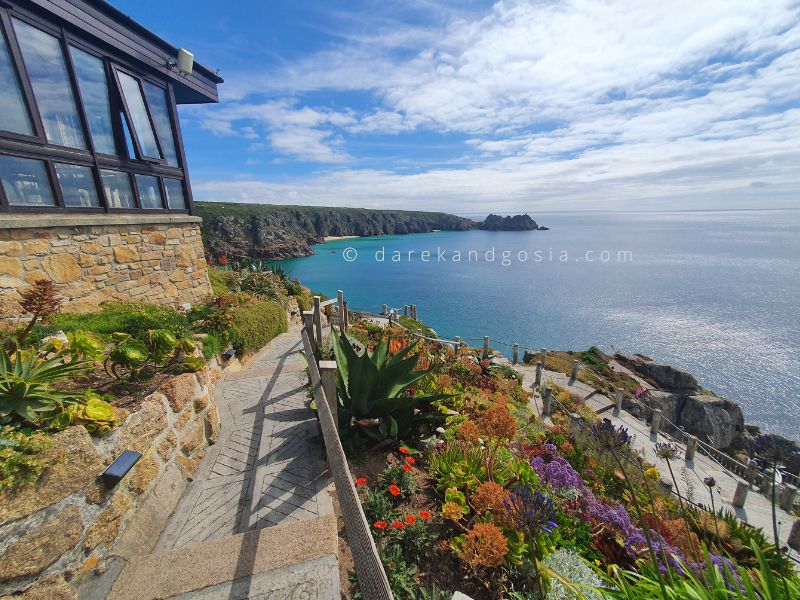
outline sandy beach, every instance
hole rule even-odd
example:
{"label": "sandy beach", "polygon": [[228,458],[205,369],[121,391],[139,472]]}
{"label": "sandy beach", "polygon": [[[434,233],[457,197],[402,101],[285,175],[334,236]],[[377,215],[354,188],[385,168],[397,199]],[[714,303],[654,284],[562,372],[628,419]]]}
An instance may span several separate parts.
{"label": "sandy beach", "polygon": [[324,238],[324,242],[328,242],[337,240],[348,239],[357,238],[361,236],[354,235],[350,235],[348,236],[325,236]]}

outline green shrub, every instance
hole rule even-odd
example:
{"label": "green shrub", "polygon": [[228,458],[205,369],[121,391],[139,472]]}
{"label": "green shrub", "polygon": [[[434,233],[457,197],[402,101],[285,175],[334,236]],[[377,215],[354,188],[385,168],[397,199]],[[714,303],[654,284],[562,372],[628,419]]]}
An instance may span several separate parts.
{"label": "green shrub", "polygon": [[255,300],[234,308],[230,312],[233,322],[231,333],[231,341],[239,357],[244,356],[259,349],[276,336],[289,330],[286,309],[278,303],[267,300]]}
{"label": "green shrub", "polygon": [[66,332],[89,331],[99,336],[103,341],[110,341],[113,333],[118,332],[127,333],[141,340],[149,329],[165,329],[180,338],[188,334],[188,319],[184,314],[170,307],[141,303],[109,302],[100,311],[89,313],[62,313],[54,316],[48,325],[37,325],[30,334],[28,342],[35,343],[59,330]]}
{"label": "green shrub", "polygon": [[311,291],[304,288],[301,294],[296,296],[299,308],[303,312],[309,311],[313,310],[313,295]]}
{"label": "green shrub", "polygon": [[213,292],[215,296],[224,296],[233,292],[235,285],[232,280],[237,276],[234,271],[209,267],[208,272],[209,279]]}
{"label": "green shrub", "polygon": [[260,271],[254,271],[244,270],[239,273],[239,280],[238,284],[240,291],[256,296],[263,299],[267,299],[275,301],[285,305],[287,297],[285,287],[282,283],[280,277],[268,270]]}
{"label": "green shrub", "polygon": [[5,426],[0,429],[0,490],[13,489],[25,483],[37,480],[48,460],[45,452],[51,445],[50,439],[44,434],[39,432],[33,433],[23,430],[15,429],[9,426]]}
{"label": "green shrub", "polygon": [[212,333],[205,336],[202,341],[202,352],[205,359],[208,360],[220,354],[223,350],[224,342],[218,335]]}

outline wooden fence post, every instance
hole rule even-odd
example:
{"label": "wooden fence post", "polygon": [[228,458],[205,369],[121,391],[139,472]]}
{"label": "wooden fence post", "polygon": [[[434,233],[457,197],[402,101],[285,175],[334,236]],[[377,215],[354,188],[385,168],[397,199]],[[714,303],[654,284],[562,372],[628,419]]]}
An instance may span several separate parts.
{"label": "wooden fence post", "polygon": [[780,496],[780,506],[786,511],[791,513],[794,503],[795,498],[797,494],[798,488],[792,485],[788,484],[784,486]]}
{"label": "wooden fence post", "polygon": [[651,434],[658,434],[660,429],[660,425],[662,416],[662,409],[654,409],[651,422]]}
{"label": "wooden fence post", "polygon": [[489,354],[489,336],[484,336],[483,341],[483,359],[488,358]]}
{"label": "wooden fence post", "polygon": [[513,343],[512,362],[514,364],[518,364],[519,360],[519,354],[520,344],[516,343],[514,345]]}
{"label": "wooden fence post", "polygon": [[685,456],[685,461],[693,461],[696,452],[698,441],[697,437],[693,435],[687,435],[687,442]]}
{"label": "wooden fence post", "polygon": [[571,379],[576,380],[577,378],[579,367],[579,360],[573,360],[572,362],[572,366]]}
{"label": "wooden fence post", "polygon": [[454,340],[455,342],[454,351],[455,349],[455,355],[457,358],[460,354],[461,340],[460,336],[455,336]]}
{"label": "wooden fence post", "polygon": [[541,384],[542,376],[542,364],[541,362],[537,362],[536,366],[535,385],[538,385],[537,386]]}
{"label": "wooden fence post", "polygon": [[313,299],[314,314],[315,336],[316,347],[317,351],[321,351],[323,342],[322,337],[321,312],[321,296],[314,296]]}
{"label": "wooden fence post", "polygon": [[343,304],[343,312],[344,316],[343,327],[346,332],[349,328],[349,316],[348,301],[344,299]]}
{"label": "wooden fence post", "polygon": [[319,361],[319,368],[322,388],[333,418],[334,425],[338,432],[338,401],[336,385],[336,373],[337,366],[335,361]]}
{"label": "wooden fence post", "polygon": [[624,396],[624,391],[622,388],[616,387],[614,391],[614,397],[615,403],[614,414],[617,415],[619,414],[622,408],[622,404]]}
{"label": "wooden fence post", "polygon": [[415,320],[417,320],[417,309],[416,304],[412,304],[410,305],[411,313],[411,318]]}
{"label": "wooden fence post", "polygon": [[546,368],[546,361],[547,349],[542,347],[541,352],[540,361],[542,366],[542,370]]}
{"label": "wooden fence post", "polygon": [[388,314],[388,305],[386,304],[382,304],[381,315],[384,315]]}
{"label": "wooden fence post", "polygon": [[731,503],[733,507],[739,508],[743,508],[746,500],[749,489],[749,484],[745,481],[737,480],[737,484],[733,498]]}
{"label": "wooden fence post", "polygon": [[404,305],[403,314],[404,317],[408,317],[409,315],[409,305],[405,304],[407,305]]}
{"label": "wooden fence post", "polygon": [[314,335],[314,311],[303,311],[303,321],[304,327],[311,343],[312,349],[316,354],[317,350]]}
{"label": "wooden fence post", "polygon": [[337,303],[339,319],[339,326],[344,330],[345,326],[343,325],[344,317],[344,306],[343,308],[344,300],[344,294],[343,290],[337,290]]}
{"label": "wooden fence post", "polygon": [[546,417],[550,416],[552,409],[552,396],[553,390],[549,387],[545,387],[542,398],[543,402],[542,416]]}

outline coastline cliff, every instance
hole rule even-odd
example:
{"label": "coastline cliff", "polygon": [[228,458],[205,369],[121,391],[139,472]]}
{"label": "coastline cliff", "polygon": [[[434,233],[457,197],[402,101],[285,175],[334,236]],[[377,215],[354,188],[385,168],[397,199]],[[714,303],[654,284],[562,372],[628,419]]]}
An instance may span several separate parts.
{"label": "coastline cliff", "polygon": [[322,243],[327,236],[372,236],[423,233],[439,230],[446,231],[466,231],[479,228],[500,231],[543,229],[528,215],[517,215],[513,217],[502,217],[491,215],[481,223],[443,212],[403,211],[334,207],[195,202],[196,213],[204,219],[201,228],[207,255],[215,258],[266,260],[291,258],[312,255],[311,245]]}

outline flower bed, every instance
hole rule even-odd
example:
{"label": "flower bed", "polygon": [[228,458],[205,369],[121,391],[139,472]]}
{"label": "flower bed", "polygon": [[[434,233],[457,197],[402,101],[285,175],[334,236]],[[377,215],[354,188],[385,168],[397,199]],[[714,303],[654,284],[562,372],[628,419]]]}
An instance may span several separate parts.
{"label": "flower bed", "polygon": [[[660,473],[631,450],[629,433],[602,420],[563,390],[556,389],[559,402],[551,424],[545,424],[528,409],[528,396],[509,365],[498,357],[483,360],[475,349],[461,348],[459,353],[430,341],[415,344],[406,332],[362,322],[352,325],[349,338],[335,338],[334,350],[340,367],[340,413],[345,413],[342,432],[364,508],[397,598],[444,598],[459,590],[475,598],[519,598],[682,597],[725,598],[740,591],[747,598],[790,598],[800,589],[787,559],[770,544],[762,532],[742,526],[733,515],[705,512],[690,505],[687,498],[669,496],[659,483]],[[583,417],[577,428],[572,412]]]}

